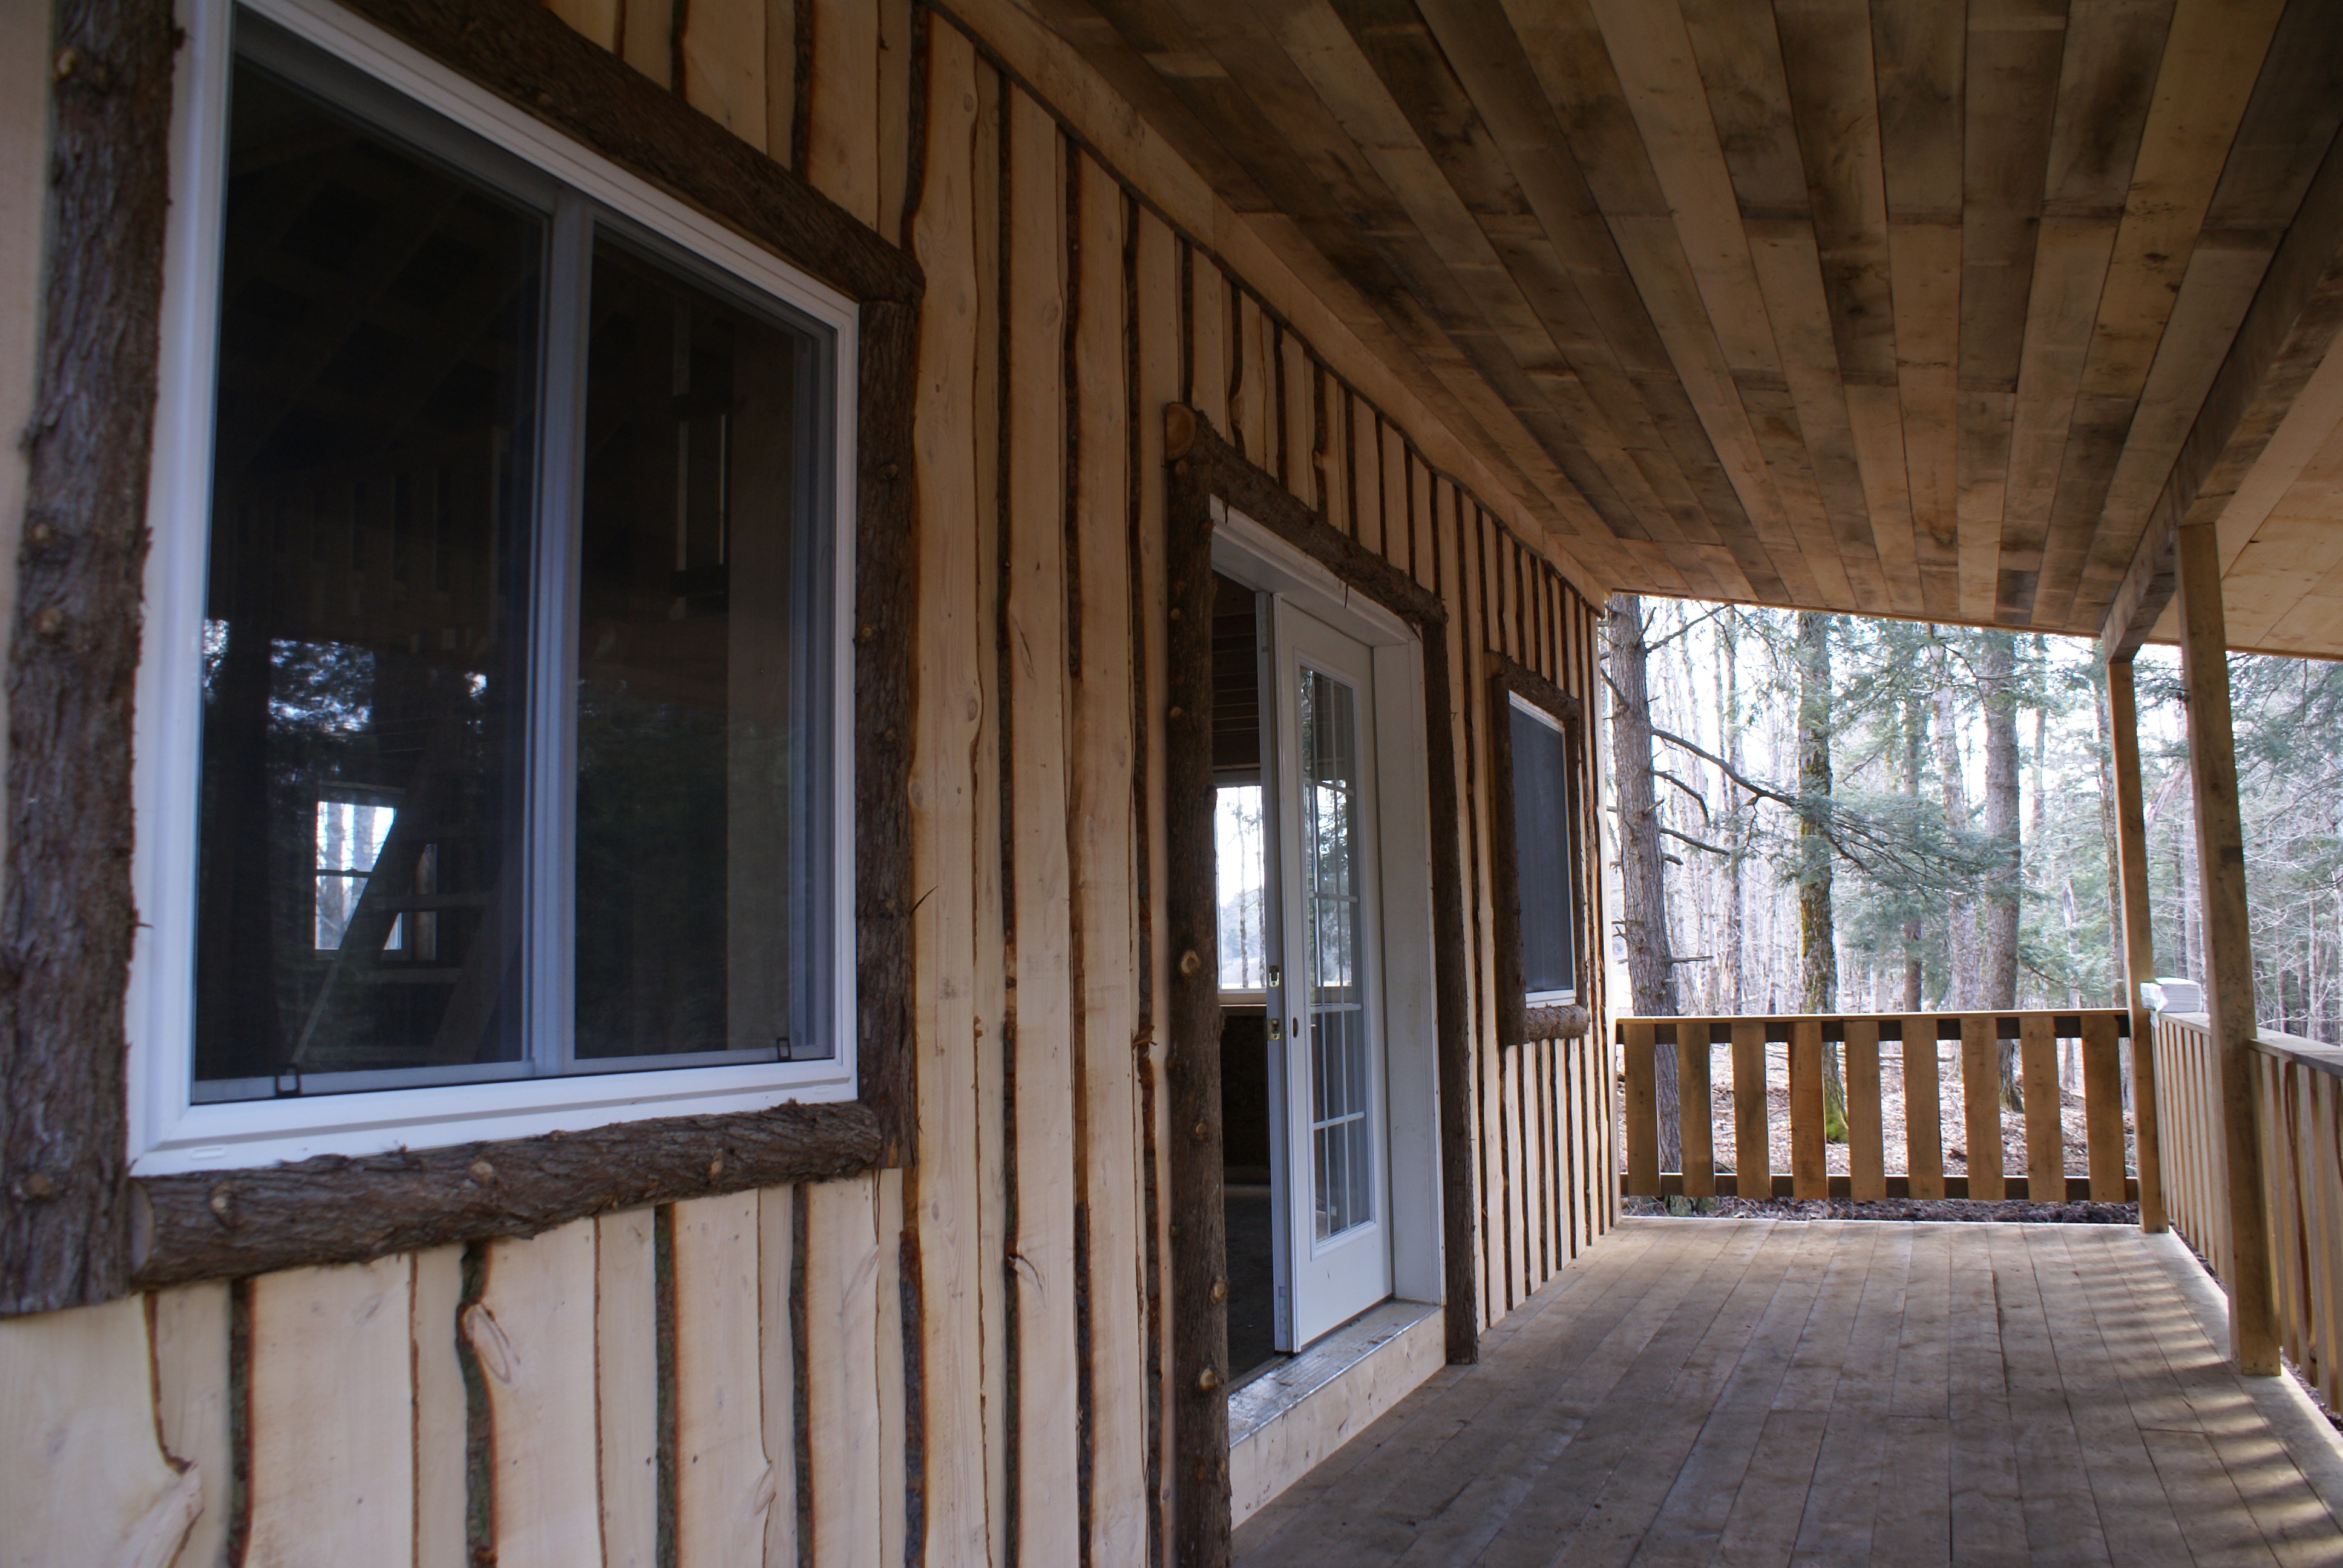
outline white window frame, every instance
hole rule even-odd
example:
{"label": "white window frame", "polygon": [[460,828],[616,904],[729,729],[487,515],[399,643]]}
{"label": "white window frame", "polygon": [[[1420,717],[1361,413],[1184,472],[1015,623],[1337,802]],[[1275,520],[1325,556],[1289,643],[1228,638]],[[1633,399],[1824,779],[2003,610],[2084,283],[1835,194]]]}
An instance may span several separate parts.
{"label": "white window frame", "polygon": [[[200,1104],[193,1102],[201,648],[206,568],[228,84],[233,62],[233,0],[179,0],[178,20],[186,35],[176,68],[155,451],[148,509],[152,543],[144,572],[145,638],[135,694],[132,887],[140,916],[126,991],[128,1152],[134,1175],[156,1175],[536,1135],[667,1115],[754,1111],[789,1101],[837,1101],[857,1095],[853,826],[853,596],[859,312],[856,304],[327,0],[246,0],[246,9],[530,165],[605,210],[802,314],[835,334],[832,460],[828,716],[829,890],[823,931],[832,1056],[822,1060],[639,1070]],[[566,1060],[571,960],[548,935],[568,930],[569,908],[545,908],[547,843],[567,844],[548,818],[548,768],[531,766],[528,828],[534,846],[523,1005],[526,1060]],[[561,673],[532,659],[531,704],[569,696]],[[538,480],[537,512],[561,516],[568,478],[548,474]],[[558,333],[541,357],[548,385],[563,371]],[[538,590],[566,561],[539,559]],[[557,233],[548,265],[563,265]]]}
{"label": "white window frame", "polygon": [[[1572,972],[1574,980],[1584,960],[1575,943],[1583,893],[1574,864],[1574,821],[1566,819],[1564,824],[1564,879],[1571,901]],[[1561,719],[1517,692],[1507,692],[1512,709],[1522,712],[1563,738],[1567,759],[1573,738],[1567,725]],[[1575,1004],[1578,999],[1578,987],[1525,991],[1524,1005],[1531,1008]],[[1575,817],[1577,788],[1574,770],[1565,776],[1565,811],[1569,817]],[[1520,833],[1517,821],[1514,826],[1516,884],[1525,869],[1520,863]]]}

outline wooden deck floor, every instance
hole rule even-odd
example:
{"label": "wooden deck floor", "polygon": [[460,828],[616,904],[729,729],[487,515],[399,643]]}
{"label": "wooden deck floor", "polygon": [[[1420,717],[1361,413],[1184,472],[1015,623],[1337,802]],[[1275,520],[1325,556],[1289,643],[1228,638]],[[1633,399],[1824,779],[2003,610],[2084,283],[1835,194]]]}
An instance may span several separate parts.
{"label": "wooden deck floor", "polygon": [[1690,1220],[1629,1220],[1486,1337],[1481,1365],[1447,1369],[1239,1529],[1239,1564],[1881,1563],[2343,1564],[2334,1445],[2287,1389],[2236,1379],[2207,1333],[2205,1281],[2174,1242],[2122,1227]]}

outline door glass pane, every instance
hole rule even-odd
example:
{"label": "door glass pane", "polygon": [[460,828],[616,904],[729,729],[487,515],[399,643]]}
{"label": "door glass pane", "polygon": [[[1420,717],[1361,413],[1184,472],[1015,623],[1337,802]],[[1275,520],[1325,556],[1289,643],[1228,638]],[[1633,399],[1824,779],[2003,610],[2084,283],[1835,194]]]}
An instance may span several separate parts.
{"label": "door glass pane", "polygon": [[580,1061],[731,1051],[772,1060],[829,1054],[829,1040],[792,1040],[793,937],[805,924],[802,722],[794,722],[798,650],[805,646],[796,584],[811,575],[797,558],[811,348],[808,339],[605,237],[595,248],[586,420],[577,700],[575,1043]]}
{"label": "door glass pane", "polygon": [[1322,1241],[1373,1219],[1370,1074],[1364,995],[1359,789],[1362,777],[1356,690],[1340,680],[1303,666],[1298,696],[1302,915],[1310,1055],[1312,1201],[1315,1237]]}
{"label": "door glass pane", "polygon": [[1216,791],[1216,873],[1219,905],[1220,990],[1258,991],[1266,987],[1265,902],[1266,867],[1264,851],[1262,789],[1259,784],[1222,785]]}
{"label": "door glass pane", "polygon": [[373,1086],[385,1070],[457,1078],[507,1073],[518,1057],[518,815],[542,219],[246,60],[236,64],[229,122],[210,541],[203,632],[196,1101]]}

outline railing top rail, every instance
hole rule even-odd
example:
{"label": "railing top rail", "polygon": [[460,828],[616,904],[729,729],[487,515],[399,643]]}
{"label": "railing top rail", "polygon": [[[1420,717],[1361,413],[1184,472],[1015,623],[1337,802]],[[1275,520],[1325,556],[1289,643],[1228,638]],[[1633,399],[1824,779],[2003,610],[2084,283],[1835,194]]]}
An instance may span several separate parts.
{"label": "railing top rail", "polygon": [[2074,1010],[2007,1010],[1900,1013],[1864,1013],[1659,1017],[1634,1015],[1615,1020],[1615,1039],[1624,1045],[1629,1026],[1652,1026],[1655,1043],[1676,1043],[1680,1030],[1706,1028],[1711,1044],[1730,1044],[1735,1026],[1761,1025],[1767,1043],[1789,1042],[1794,1026],[1820,1020],[1824,1040],[1844,1041],[1848,1021],[1877,1027],[1879,1040],[1901,1042],[1906,1019],[1934,1019],[1938,1041],[1961,1040],[1964,1020],[1991,1020],[1997,1040],[2019,1040],[2024,1018],[2050,1017],[2056,1038],[2079,1039],[2086,1016],[2113,1019],[2118,1037],[2128,1037],[2130,1016],[2128,1009],[2103,1008]]}
{"label": "railing top rail", "polygon": [[2309,1069],[2343,1078],[2343,1049],[2327,1046],[2310,1040],[2265,1029],[2260,1031],[2252,1043],[2255,1050],[2283,1060],[2290,1060]]}

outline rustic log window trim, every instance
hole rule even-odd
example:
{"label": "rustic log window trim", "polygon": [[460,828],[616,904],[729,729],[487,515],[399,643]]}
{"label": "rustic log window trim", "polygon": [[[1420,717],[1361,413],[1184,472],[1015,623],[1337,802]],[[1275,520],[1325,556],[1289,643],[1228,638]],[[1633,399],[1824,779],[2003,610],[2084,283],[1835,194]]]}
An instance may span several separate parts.
{"label": "rustic log window trim", "polygon": [[[916,520],[908,470],[920,273],[916,264],[808,184],[527,0],[354,0],[344,9],[852,299],[858,305],[854,598],[855,953],[860,1100],[630,1122],[579,1132],[354,1160],[328,1157],[276,1168],[128,1180],[124,1000],[135,909],[128,869],[133,811],[126,761],[156,400],[176,32],[168,0],[65,7],[56,30],[61,59],[89,63],[76,76],[60,67],[39,398],[10,672],[8,865],[0,1001],[1,1315],[99,1302],[149,1285],[367,1258],[407,1248],[534,1231],[615,1207],[833,1177],[910,1160],[916,1098],[910,1022],[909,801]],[[68,929],[104,935],[78,945],[53,940]]]}
{"label": "rustic log window trim", "polygon": [[[1166,907],[1172,966],[1166,1091],[1170,1094],[1172,1268],[1175,1554],[1181,1562],[1225,1563],[1230,1537],[1226,1247],[1220,1093],[1221,994],[1207,954],[1216,952],[1218,913],[1211,737],[1213,501],[1242,513],[1413,628],[1423,659],[1428,817],[1433,824],[1454,822],[1459,809],[1451,705],[1447,611],[1435,595],[1322,518],[1239,452],[1192,407],[1174,403],[1165,407],[1167,480]],[[1470,1117],[1473,1030],[1467,990],[1461,852],[1454,833],[1433,830],[1431,848],[1444,1323],[1450,1362],[1477,1359],[1478,1295],[1473,1262],[1476,1220]]]}
{"label": "rustic log window trim", "polygon": [[[1540,674],[1499,653],[1488,679],[1493,901],[1494,922],[1495,987],[1502,1041],[1510,1047],[1535,1040],[1575,1039],[1590,1028],[1584,970],[1590,954],[1583,883],[1584,859],[1584,715],[1581,702]],[[1568,747],[1570,793],[1567,854],[1574,885],[1573,930],[1580,998],[1561,1005],[1528,1006],[1524,980],[1510,712],[1515,699],[1551,716],[1562,729]]]}

